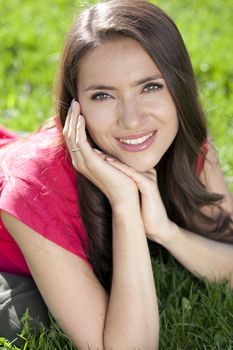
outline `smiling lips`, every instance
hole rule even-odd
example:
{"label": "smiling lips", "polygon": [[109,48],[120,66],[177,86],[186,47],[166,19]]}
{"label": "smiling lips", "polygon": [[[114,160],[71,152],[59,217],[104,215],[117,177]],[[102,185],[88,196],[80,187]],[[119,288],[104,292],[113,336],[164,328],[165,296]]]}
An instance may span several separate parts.
{"label": "smiling lips", "polygon": [[156,131],[154,131],[149,133],[147,132],[145,136],[145,132],[143,133],[131,135],[124,138],[121,138],[117,139],[119,145],[125,150],[131,152],[138,152],[143,150],[149,147],[153,142],[155,137]]}

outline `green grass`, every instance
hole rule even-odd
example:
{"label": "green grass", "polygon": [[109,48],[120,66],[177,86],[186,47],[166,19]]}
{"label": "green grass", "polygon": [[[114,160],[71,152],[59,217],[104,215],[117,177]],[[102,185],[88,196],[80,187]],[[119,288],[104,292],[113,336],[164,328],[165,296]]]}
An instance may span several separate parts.
{"label": "green grass", "polygon": [[[159,302],[161,328],[160,341],[160,350],[166,350],[233,350],[233,295],[226,282],[220,285],[198,280],[192,276],[170,256],[167,262],[160,261],[152,259],[154,274]],[[67,338],[59,329],[53,319],[51,327],[48,331],[42,328],[40,334],[36,337],[27,325],[26,319],[24,321],[25,326],[22,335],[25,339],[23,342],[25,346],[24,350],[67,350],[75,349]],[[0,340],[0,349],[20,349],[10,344],[3,346],[4,340]]]}
{"label": "green grass", "polygon": [[[8,0],[0,2],[0,35],[1,49],[0,72],[0,123],[14,130],[34,130],[47,118],[53,115],[53,102],[52,87],[63,39],[79,5],[75,0],[48,0],[33,1]],[[174,18],[183,36],[189,51],[198,80],[200,94],[207,117],[210,131],[215,141],[227,182],[233,192],[233,105],[232,101],[233,89],[233,47],[232,43],[233,21],[233,0],[159,0],[155,1]],[[161,325],[160,350],[166,350],[206,350],[229,350],[233,349],[233,296],[226,283],[219,285],[197,280],[191,275],[171,257],[166,264],[152,259],[159,301]],[[43,330],[36,338],[25,322],[25,327],[23,335],[26,339],[24,350],[29,349],[53,350],[58,349],[73,349],[71,344],[54,323],[48,331]],[[0,339],[0,349],[17,349],[12,345],[7,344],[6,339]]]}

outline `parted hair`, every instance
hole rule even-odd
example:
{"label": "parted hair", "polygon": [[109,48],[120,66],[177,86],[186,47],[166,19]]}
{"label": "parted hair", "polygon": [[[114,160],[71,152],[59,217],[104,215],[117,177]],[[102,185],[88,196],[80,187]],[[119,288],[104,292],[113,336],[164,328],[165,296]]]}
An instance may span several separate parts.
{"label": "parted hair", "polygon": [[[81,12],[75,20],[68,33],[60,61],[60,66],[56,81],[56,114],[64,127],[68,109],[73,98],[78,99],[79,61],[89,51],[109,40],[113,41],[122,38],[133,38],[143,47],[158,67],[165,80],[176,107],[179,123],[178,132],[173,142],[156,166],[159,190],[169,218],[181,227],[212,239],[224,242],[233,242],[232,228],[230,216],[221,209],[220,205],[224,197],[218,194],[209,193],[199,179],[197,168],[197,160],[200,153],[205,157],[203,145],[207,140],[207,130],[205,117],[199,101],[197,87],[190,59],[182,38],[175,24],[165,12],[150,2],[142,0],[110,0],[92,6]],[[110,291],[112,272],[112,216],[110,203],[102,192],[82,174],[77,173],[77,188],[81,215],[87,233],[89,244],[88,256],[96,275],[106,290]],[[205,205],[216,207],[218,214],[214,218],[204,214],[201,210]],[[148,241],[151,254],[156,253],[155,243]],[[204,223],[210,229],[200,229],[200,223]]]}

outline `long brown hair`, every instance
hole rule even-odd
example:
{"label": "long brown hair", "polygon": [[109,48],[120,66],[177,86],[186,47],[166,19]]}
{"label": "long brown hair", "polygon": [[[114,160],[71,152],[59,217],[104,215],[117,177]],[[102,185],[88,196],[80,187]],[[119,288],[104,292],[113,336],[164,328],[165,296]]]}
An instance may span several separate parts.
{"label": "long brown hair", "polygon": [[[74,22],[67,36],[60,64],[60,70],[57,80],[56,113],[64,127],[68,109],[73,98],[78,98],[77,84],[80,60],[87,51],[95,48],[107,40],[114,40],[120,37],[129,37],[137,40],[155,62],[163,76],[176,106],[179,122],[179,129],[175,139],[156,167],[159,187],[162,199],[170,219],[182,227],[215,240],[233,242],[233,234],[230,238],[230,217],[220,209],[220,205],[224,196],[209,193],[198,179],[197,168],[198,155],[202,152],[202,145],[207,139],[207,131],[205,118],[198,99],[196,83],[190,59],[181,36],[174,22],[159,8],[149,2],[141,0],[112,0],[97,4],[83,11]],[[89,243],[89,257],[96,275],[106,289],[110,290],[112,271],[112,244],[111,207],[107,199],[100,190],[81,174],[77,174],[77,188],[81,213],[88,237]],[[219,216],[214,219],[204,215],[200,210],[204,205],[219,206]],[[196,222],[206,222],[212,229],[204,232],[200,230]],[[153,249],[153,242],[148,242],[152,253]]]}

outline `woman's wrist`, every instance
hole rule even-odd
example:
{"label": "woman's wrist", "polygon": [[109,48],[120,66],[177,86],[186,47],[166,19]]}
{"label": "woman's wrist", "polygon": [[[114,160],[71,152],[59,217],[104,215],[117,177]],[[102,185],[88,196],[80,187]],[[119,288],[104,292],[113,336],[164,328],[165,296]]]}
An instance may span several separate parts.
{"label": "woman's wrist", "polygon": [[122,216],[126,218],[130,216],[131,216],[131,214],[135,216],[136,212],[137,213],[141,216],[140,206],[139,199],[135,198],[134,199],[132,198],[133,199],[129,199],[122,201],[117,201],[115,202],[111,205],[112,209],[112,215],[118,215]]}
{"label": "woman's wrist", "polygon": [[158,235],[151,235],[147,234],[148,238],[163,246],[164,248],[169,249],[169,248],[173,243],[179,233],[179,226],[173,222],[171,220],[168,225],[160,231],[163,232]]}
{"label": "woman's wrist", "polygon": [[128,196],[124,198],[120,198],[120,196],[119,195],[116,199],[110,200],[109,200],[111,205],[112,211],[113,213],[120,214],[122,213],[126,215],[126,213],[137,210],[141,210],[140,209],[139,195],[138,192],[133,193],[135,194],[128,195]]}

